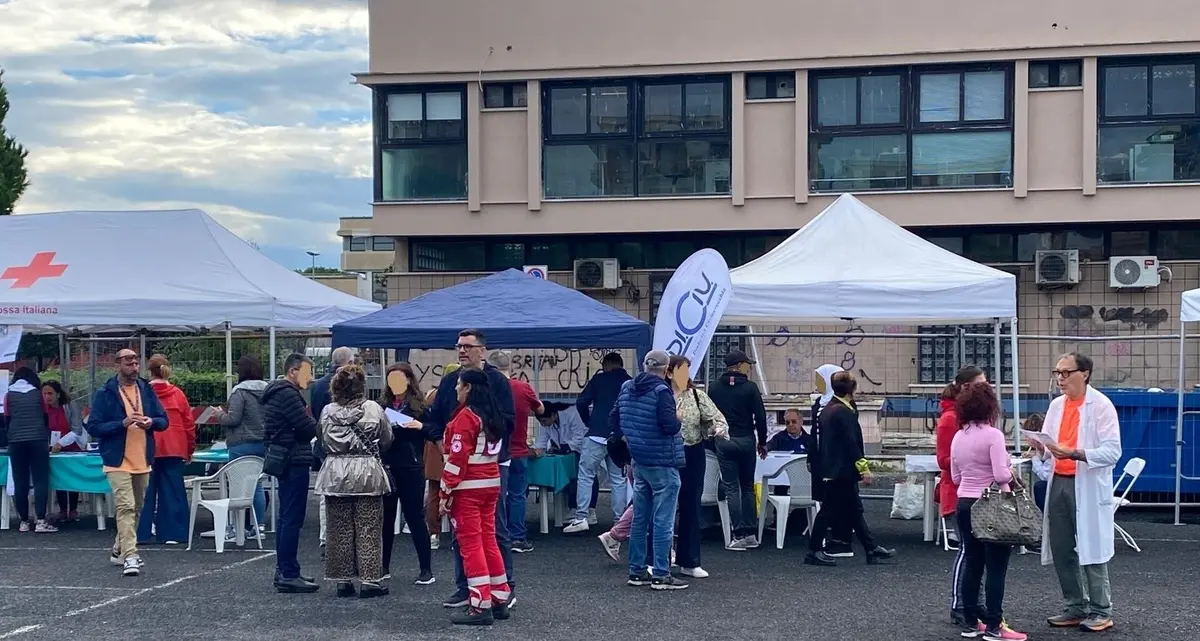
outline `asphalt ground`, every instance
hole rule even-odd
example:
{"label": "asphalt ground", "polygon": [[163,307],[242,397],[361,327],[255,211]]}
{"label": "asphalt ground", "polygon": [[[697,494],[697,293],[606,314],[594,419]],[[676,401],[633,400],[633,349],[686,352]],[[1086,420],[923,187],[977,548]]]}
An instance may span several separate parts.
{"label": "asphalt ground", "polygon": [[[452,590],[452,553],[447,547],[434,553],[436,585],[415,586],[416,558],[406,536],[398,537],[391,595],[374,600],[337,599],[329,582],[313,595],[281,595],[272,591],[273,541],[261,552],[253,543],[215,555],[211,540],[197,541],[198,549],[144,547],[145,570],[139,578],[125,578],[106,558],[114,531],[98,532],[90,519],[54,535],[17,534],[16,529],[0,532],[0,638],[27,641],[83,638],[266,641],[410,639],[485,639],[538,641],[556,639],[791,639],[820,641],[873,638],[930,640],[959,638],[948,620],[949,569],[953,555],[921,540],[920,522],[887,520],[887,501],[870,501],[867,516],[881,543],[898,548],[898,559],[885,566],[866,566],[859,557],[834,569],[803,566],[804,537],[790,534],[782,551],[768,535],[768,547],[746,552],[725,552],[714,529],[703,549],[703,566],[713,575],[680,592],[662,593],[624,586],[627,568],[605,557],[595,536],[601,528],[583,535],[537,535],[532,503],[529,523],[536,550],[515,558],[518,600],[511,620],[486,628],[455,628],[440,603]],[[1164,513],[1123,513],[1119,520],[1143,546],[1140,554],[1119,543],[1111,568],[1117,627],[1099,636],[1115,640],[1179,640],[1191,638],[1200,621],[1197,580],[1200,568],[1200,526],[1172,527]],[[1037,555],[1015,556],[1009,570],[1006,618],[1034,639],[1071,639],[1092,636],[1072,630],[1050,630],[1043,618],[1060,610],[1059,590],[1052,569],[1040,567]],[[303,537],[301,560],[307,574],[322,575],[315,500]],[[609,522],[602,497],[601,527]]]}

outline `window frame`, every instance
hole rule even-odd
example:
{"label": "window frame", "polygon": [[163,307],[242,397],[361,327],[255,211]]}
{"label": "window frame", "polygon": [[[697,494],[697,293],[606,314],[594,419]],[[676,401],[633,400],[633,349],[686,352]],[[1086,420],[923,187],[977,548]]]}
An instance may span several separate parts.
{"label": "window frame", "polygon": [[[1113,125],[1200,125],[1200,54],[1184,55],[1123,57],[1119,58],[1102,58],[1097,65],[1097,112],[1098,126]],[[1189,114],[1170,114],[1156,115],[1153,111],[1153,99],[1154,93],[1153,70],[1155,66],[1175,65],[1191,64],[1197,77],[1193,91],[1194,95],[1193,112]],[[1106,116],[1105,94],[1107,89],[1107,72],[1110,68],[1145,67],[1147,72],[1146,103],[1146,115],[1120,116]]]}
{"label": "window frame", "polygon": [[[394,252],[396,248],[396,243],[395,238],[388,236],[370,236],[370,247],[369,251],[382,252]],[[380,246],[381,242],[379,241],[383,241],[383,247]]]}
{"label": "window frame", "polygon": [[[668,141],[690,141],[728,144],[732,153],[732,76],[727,74],[707,75],[678,75],[641,78],[594,78],[545,82],[541,85],[542,115],[542,139],[543,155],[542,168],[543,198],[549,200],[650,198],[728,196],[730,192],[720,193],[707,193],[643,194],[641,175],[641,144]],[[546,196],[546,148],[554,146],[580,146],[595,144],[628,144],[632,150],[633,165],[631,169],[633,184],[630,194],[616,194],[569,196]],[[643,122],[645,91],[647,87],[669,86],[675,84],[680,85],[681,127],[680,131],[646,132]],[[626,114],[629,123],[626,132],[611,132],[591,133],[592,105],[591,92],[594,87],[624,87],[628,96]],[[687,106],[687,85],[692,84],[715,84],[722,86],[722,125],[720,129],[686,130]],[[585,116],[588,131],[584,133],[553,133],[553,106],[552,93],[559,89],[587,89]]]}
{"label": "window frame", "polygon": [[[1048,84],[1044,86],[1035,86],[1029,83],[1027,89],[1034,91],[1052,89],[1081,88],[1083,80],[1083,64],[1081,59],[1052,59],[1048,60],[1030,60],[1028,64],[1030,68],[1041,65],[1047,65],[1047,74]],[[1063,65],[1074,65],[1078,67],[1079,71],[1079,84],[1060,84],[1060,72]],[[1030,82],[1032,78],[1032,73],[1028,74]]]}
{"label": "window frame", "polygon": [[[397,85],[388,85],[375,88],[373,92],[373,174],[373,196],[376,203],[395,203],[428,201],[465,202],[467,198],[465,178],[463,195],[450,198],[383,199],[383,156],[387,150],[444,147],[461,147],[465,156],[469,133],[467,129],[467,86],[462,83],[447,84]],[[452,91],[459,92],[460,112],[463,124],[461,136],[429,139],[424,135],[428,126],[427,111],[427,95],[431,93],[448,93]],[[418,139],[392,139],[389,135],[390,121],[388,111],[389,97],[393,95],[407,95],[418,94],[422,96],[422,137]]]}
{"label": "window frame", "polygon": [[[772,71],[770,72],[754,72],[746,73],[744,83],[745,94],[744,101],[749,102],[776,101],[796,101],[796,71]],[[750,81],[755,78],[762,78],[766,80],[767,95],[763,97],[750,97]],[[780,78],[790,78],[793,94],[792,96],[778,96],[779,82]]]}
{"label": "window frame", "polygon": [[[527,109],[528,105],[528,83],[524,82],[494,82],[482,84],[480,107],[482,111],[491,111],[511,109]],[[498,106],[491,106],[487,105],[487,90],[494,87],[500,87],[503,91],[503,104]],[[515,96],[517,87],[525,89],[526,93],[525,104],[521,105],[516,104]]]}

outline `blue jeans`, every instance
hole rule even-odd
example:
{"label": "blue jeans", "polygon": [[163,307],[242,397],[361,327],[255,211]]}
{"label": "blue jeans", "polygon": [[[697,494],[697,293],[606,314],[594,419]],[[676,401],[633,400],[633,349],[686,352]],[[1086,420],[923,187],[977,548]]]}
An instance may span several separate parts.
{"label": "blue jeans", "polygon": [[278,479],[279,519],[276,536],[277,576],[284,579],[293,579],[300,577],[300,565],[298,559],[300,532],[305,520],[308,498],[310,467],[306,465],[293,465],[286,470],[283,476]]}
{"label": "blue jeans", "polygon": [[626,481],[622,470],[609,458],[606,444],[600,443],[586,437],[583,442],[579,460],[576,500],[576,519],[587,521],[589,514],[589,508],[592,504],[593,487],[596,482],[597,472],[604,466],[607,473],[611,490],[611,505],[615,522],[619,520],[627,504]]}
{"label": "blue jeans", "polygon": [[[497,542],[501,552],[506,570],[510,589],[515,595],[515,587],[514,570],[512,560],[511,541],[509,532],[507,511],[501,508],[498,502],[495,514],[495,527]],[[459,595],[465,596],[469,594],[467,579],[463,566],[461,553],[456,551],[454,555],[456,589]],[[506,497],[511,465],[500,465],[501,495]]]}
{"label": "blue jeans", "polygon": [[[261,458],[265,456],[265,443],[242,443],[228,447],[229,461],[246,456],[256,456]],[[266,522],[266,497],[261,481],[256,485],[253,503],[257,523],[260,527]],[[247,522],[247,527],[253,524]]]}
{"label": "blue jeans", "polygon": [[671,467],[649,467],[635,464],[633,468],[634,477],[633,494],[634,511],[629,542],[630,575],[640,575],[647,570],[646,559],[647,530],[653,524],[653,576],[664,578],[669,575],[671,545],[674,533],[674,523],[681,482],[679,470]]}
{"label": "blue jeans", "polygon": [[527,468],[527,461],[523,458],[513,458],[510,463],[506,497],[497,510],[507,510],[508,531],[511,541],[526,541],[528,535],[526,522],[528,481],[526,472]]}
{"label": "blue jeans", "polygon": [[173,457],[169,458],[156,458],[153,462],[137,532],[138,543],[148,543],[152,541],[151,529],[153,525],[158,542],[174,541],[179,542],[187,540],[189,513],[189,502],[184,483],[184,462],[182,458]]}

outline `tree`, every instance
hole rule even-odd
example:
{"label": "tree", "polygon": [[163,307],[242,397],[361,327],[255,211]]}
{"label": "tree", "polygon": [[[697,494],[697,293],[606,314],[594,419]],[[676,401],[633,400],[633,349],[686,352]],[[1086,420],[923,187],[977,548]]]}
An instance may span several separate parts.
{"label": "tree", "polygon": [[0,70],[0,215],[7,215],[12,213],[18,200],[29,185],[25,163],[28,153],[15,139],[7,134],[4,124],[10,106],[3,83],[3,72]]}
{"label": "tree", "polygon": [[339,275],[348,273],[340,269],[320,266],[314,268],[312,267],[295,270],[296,272],[306,276],[321,275]]}

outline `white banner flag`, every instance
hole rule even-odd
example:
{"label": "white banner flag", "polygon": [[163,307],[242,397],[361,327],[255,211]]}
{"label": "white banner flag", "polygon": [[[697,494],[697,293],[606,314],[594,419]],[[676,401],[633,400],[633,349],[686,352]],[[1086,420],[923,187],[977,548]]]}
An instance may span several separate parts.
{"label": "white banner flag", "polygon": [[663,293],[656,318],[653,348],[686,357],[692,362],[691,374],[694,379],[731,297],[731,284],[728,266],[722,255],[714,249],[707,248],[694,253],[677,268]]}
{"label": "white banner flag", "polygon": [[0,363],[7,363],[16,361],[18,349],[22,335],[22,325],[0,325]]}

